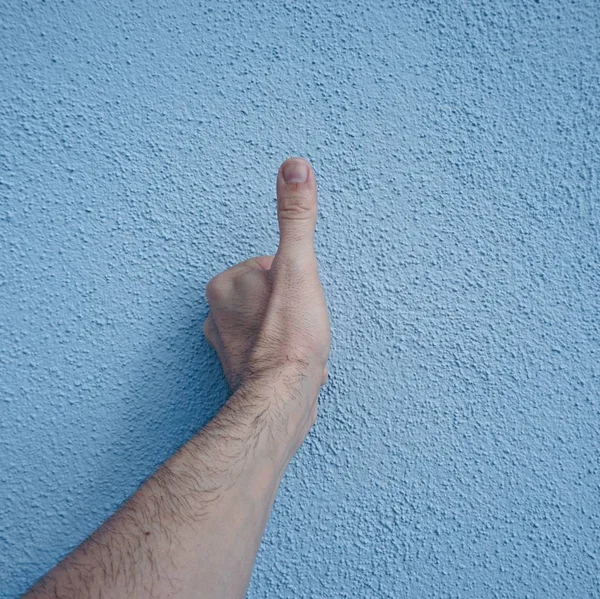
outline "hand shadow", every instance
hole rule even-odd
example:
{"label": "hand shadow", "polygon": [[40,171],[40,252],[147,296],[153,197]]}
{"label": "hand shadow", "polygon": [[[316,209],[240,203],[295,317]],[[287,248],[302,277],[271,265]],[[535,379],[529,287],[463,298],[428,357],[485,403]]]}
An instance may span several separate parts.
{"label": "hand shadow", "polygon": [[120,490],[142,482],[216,414],[229,395],[228,387],[217,356],[203,335],[203,324],[208,312],[208,304],[196,287],[187,291],[178,290],[176,298],[169,300],[152,337],[138,353],[141,361],[131,365],[133,383],[125,400],[123,427],[119,440],[120,447],[103,466],[108,475],[107,482]]}
{"label": "hand shadow", "polygon": [[113,440],[113,445],[95,456],[97,462],[92,470],[96,473],[87,486],[89,516],[88,534],[118,509],[153,472],[212,418],[227,399],[229,390],[217,356],[204,337],[203,326],[209,306],[197,287],[186,290],[177,290],[176,297],[165,301],[151,337],[140,340],[139,360],[131,363],[123,374],[130,383],[123,386],[122,405],[118,405],[118,426],[113,419],[110,431],[104,431],[104,436]]}
{"label": "hand shadow", "polygon": [[[98,412],[103,421],[85,424],[90,438],[79,454],[82,461],[72,463],[69,480],[68,500],[59,510],[59,519],[56,524],[38,532],[30,562],[19,564],[18,580],[31,584],[93,532],[118,509],[155,470],[214,416],[228,397],[229,390],[217,356],[204,337],[202,324],[209,310],[201,288],[197,285],[177,290],[154,311],[153,323],[141,323],[142,331],[130,346],[130,352],[124,357],[134,356],[133,360],[124,362],[111,377],[114,383],[102,392],[111,396],[111,412]],[[93,401],[90,397],[81,397],[82,402]],[[65,468],[70,460],[65,456]],[[144,334],[143,327],[152,334]]]}

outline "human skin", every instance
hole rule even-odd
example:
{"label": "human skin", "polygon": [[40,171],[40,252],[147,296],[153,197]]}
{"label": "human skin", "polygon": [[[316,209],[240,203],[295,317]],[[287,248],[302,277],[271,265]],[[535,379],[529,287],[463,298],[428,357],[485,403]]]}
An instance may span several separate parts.
{"label": "human skin", "polygon": [[317,394],[327,375],[326,366],[330,345],[329,322],[313,244],[317,212],[317,188],[313,170],[305,160],[293,157],[282,164],[277,175],[277,209],[281,242],[275,255],[255,257],[228,269],[208,282],[206,293],[210,308],[204,327],[205,336],[217,352],[233,393],[214,419],[159,468],[113,516],[24,595],[27,599],[116,598],[244,598],[258,547],[283,473],[317,418]]}

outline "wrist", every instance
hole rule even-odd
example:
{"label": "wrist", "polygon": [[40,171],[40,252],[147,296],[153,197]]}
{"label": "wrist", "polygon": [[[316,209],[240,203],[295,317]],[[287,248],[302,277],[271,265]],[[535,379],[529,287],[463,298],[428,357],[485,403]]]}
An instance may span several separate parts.
{"label": "wrist", "polygon": [[243,415],[249,424],[250,432],[256,452],[272,462],[276,468],[285,469],[306,437],[310,429],[315,423],[317,412],[317,400],[320,384],[316,377],[296,367],[277,368],[246,380],[227,401],[228,408]]}

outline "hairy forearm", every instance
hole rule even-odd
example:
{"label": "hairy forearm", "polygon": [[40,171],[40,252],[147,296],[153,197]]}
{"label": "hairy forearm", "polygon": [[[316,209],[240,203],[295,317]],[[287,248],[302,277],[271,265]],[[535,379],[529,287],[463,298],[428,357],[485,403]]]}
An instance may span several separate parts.
{"label": "hairy forearm", "polygon": [[26,595],[27,599],[50,598],[169,598],[240,598],[245,594],[255,557],[281,477],[298,444],[292,422],[272,405],[277,389],[261,386],[236,392],[212,421],[161,467],[115,515],[44,578]]}

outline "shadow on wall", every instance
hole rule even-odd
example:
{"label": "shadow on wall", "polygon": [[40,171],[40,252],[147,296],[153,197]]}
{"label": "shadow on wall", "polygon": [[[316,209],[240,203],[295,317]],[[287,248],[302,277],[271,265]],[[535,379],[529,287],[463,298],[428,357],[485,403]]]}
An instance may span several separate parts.
{"label": "shadow on wall", "polygon": [[[66,501],[66,505],[57,506],[59,525],[56,521],[36,535],[35,544],[40,550],[41,559],[32,556],[32,561],[24,566],[19,579],[34,581],[63,556],[48,551],[62,543],[64,556],[82,541],[113,513],[159,465],[169,457],[215,415],[228,396],[228,389],[217,355],[205,339],[202,328],[208,309],[202,290],[197,286],[192,289],[172,289],[170,297],[156,311],[150,334],[131,329],[139,337],[128,354],[133,357],[114,375],[122,378],[106,391],[105,419],[90,426],[91,434],[81,448],[81,461],[75,461],[62,481],[56,481],[58,494]],[[82,397],[82,402],[91,401]]]}
{"label": "shadow on wall", "polygon": [[142,480],[146,477],[213,417],[228,397],[228,388],[216,352],[211,348],[203,334],[203,324],[208,312],[207,302],[197,288],[185,290],[174,290],[176,297],[169,298],[163,306],[152,335],[144,347],[139,347],[137,363],[132,363],[130,369],[131,380],[125,398],[121,434],[117,435],[120,445],[118,453],[113,453],[114,463],[108,462],[107,476],[115,485],[114,472],[122,462],[125,466],[125,483],[129,480]]}

